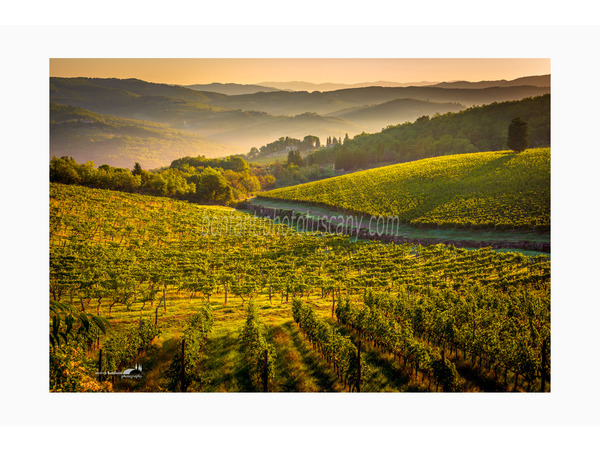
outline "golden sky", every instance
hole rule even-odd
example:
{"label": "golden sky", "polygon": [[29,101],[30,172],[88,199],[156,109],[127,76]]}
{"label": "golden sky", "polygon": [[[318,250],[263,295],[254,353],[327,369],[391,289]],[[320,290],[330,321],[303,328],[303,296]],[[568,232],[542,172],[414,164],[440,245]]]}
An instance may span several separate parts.
{"label": "golden sky", "polygon": [[461,80],[472,81],[510,79],[531,75],[550,74],[550,59],[505,59],[501,58],[487,59],[482,58],[458,59],[272,59],[133,59],[126,58],[106,59],[73,59],[50,59],[50,76],[66,77],[137,78],[151,82],[174,84],[202,84],[214,82],[250,84],[268,81],[304,81],[316,83],[330,82],[341,83],[355,83],[375,81],[410,82],[425,81],[452,81]]}

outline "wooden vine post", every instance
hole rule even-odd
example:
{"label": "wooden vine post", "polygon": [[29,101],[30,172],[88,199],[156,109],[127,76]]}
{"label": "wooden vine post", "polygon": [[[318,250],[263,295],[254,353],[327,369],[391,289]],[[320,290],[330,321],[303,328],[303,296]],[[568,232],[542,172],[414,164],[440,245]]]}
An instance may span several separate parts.
{"label": "wooden vine post", "polygon": [[263,371],[262,375],[263,381],[263,391],[265,392],[269,392],[268,389],[268,371],[269,367],[268,358],[268,350],[266,349],[264,350]]}
{"label": "wooden vine post", "polygon": [[358,345],[358,352],[357,350],[358,356],[358,364],[357,383],[357,392],[361,393],[360,392],[361,384],[361,346],[362,342],[359,338]]}
{"label": "wooden vine post", "polygon": [[187,391],[187,387],[185,381],[185,338],[182,339],[181,360],[181,368],[180,377],[181,389],[182,393]]}
{"label": "wooden vine post", "polygon": [[335,289],[332,289],[332,317],[334,317],[335,303]]}
{"label": "wooden vine post", "polygon": [[542,343],[541,356],[541,392],[545,392],[546,386],[546,382],[547,374],[546,370],[547,364],[547,341],[545,338]]}

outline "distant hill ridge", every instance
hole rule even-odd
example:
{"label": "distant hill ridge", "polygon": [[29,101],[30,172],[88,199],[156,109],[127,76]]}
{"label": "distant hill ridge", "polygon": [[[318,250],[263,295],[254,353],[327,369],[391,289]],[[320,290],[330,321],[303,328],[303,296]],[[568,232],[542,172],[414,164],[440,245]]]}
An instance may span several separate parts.
{"label": "distant hill ridge", "polygon": [[343,89],[369,87],[369,86],[392,87],[421,86],[437,84],[438,82],[423,81],[413,82],[403,82],[381,81],[355,83],[351,84],[339,83],[315,83],[300,81],[280,82],[269,81],[258,83],[262,86],[266,86],[278,89],[278,90],[297,91],[319,91],[323,92]]}
{"label": "distant hill ridge", "polygon": [[550,74],[546,75],[542,75],[523,77],[508,81],[506,80],[485,81],[473,82],[466,81],[444,82],[433,85],[435,87],[471,89],[477,89],[493,87],[527,86],[532,86],[550,88],[551,84],[550,79]]}
{"label": "distant hill ridge", "polygon": [[227,95],[234,95],[251,94],[259,92],[270,92],[277,91],[280,90],[272,87],[248,84],[224,83],[212,83],[208,84],[200,84],[184,85],[183,87],[199,91],[214,92]]}
{"label": "distant hill ridge", "polygon": [[413,121],[418,117],[425,115],[433,115],[437,113],[456,112],[466,109],[464,105],[454,102],[431,102],[422,100],[407,98],[402,98],[379,104],[347,109],[333,113],[333,116],[340,117],[355,123],[359,123],[365,126],[365,132],[381,131],[380,123],[387,121],[391,124],[397,124],[409,121]]}
{"label": "distant hill ridge", "polygon": [[364,82],[351,84],[337,83],[313,83],[300,81],[280,82],[269,81],[258,83],[263,86],[291,91],[321,91],[321,92],[355,88],[369,87],[373,86],[382,87],[403,87],[426,86],[464,88],[473,88],[477,89],[485,87],[529,86],[546,87],[550,87],[550,75],[536,75],[532,76],[520,77],[509,81],[505,80],[481,81],[477,82],[461,81],[446,82],[430,81],[403,82],[383,81]]}

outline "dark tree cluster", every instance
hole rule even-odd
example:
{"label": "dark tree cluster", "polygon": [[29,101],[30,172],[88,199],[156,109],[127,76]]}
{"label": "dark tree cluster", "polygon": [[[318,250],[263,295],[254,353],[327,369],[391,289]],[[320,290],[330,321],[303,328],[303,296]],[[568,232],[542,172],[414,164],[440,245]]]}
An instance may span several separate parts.
{"label": "dark tree cluster", "polygon": [[507,145],[511,150],[518,151],[522,151],[529,147],[529,127],[527,123],[519,117],[514,118],[509,126],[508,131]]}
{"label": "dark tree cluster", "polygon": [[304,161],[302,157],[301,153],[299,149],[295,149],[297,150],[290,150],[287,157],[287,163],[288,165],[292,165],[299,166],[300,167],[304,165]]}
{"label": "dark tree cluster", "polygon": [[321,145],[320,140],[317,136],[307,135],[302,140],[289,137],[282,137],[275,141],[260,147],[260,149],[253,147],[247,155],[248,158],[254,158],[260,156],[266,156],[276,152],[285,150],[289,147],[295,147],[299,150],[305,150],[319,148]]}

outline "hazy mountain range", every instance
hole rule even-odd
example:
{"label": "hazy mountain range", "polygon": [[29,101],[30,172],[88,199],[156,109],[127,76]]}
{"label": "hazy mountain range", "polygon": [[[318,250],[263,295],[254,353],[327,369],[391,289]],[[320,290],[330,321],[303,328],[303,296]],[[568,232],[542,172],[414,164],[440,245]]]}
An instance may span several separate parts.
{"label": "hazy mountain range", "polygon": [[[459,103],[465,107],[503,101],[516,100],[526,97],[541,95],[549,92],[549,88],[530,86],[498,87],[491,87],[482,89],[462,88],[462,89],[423,86],[419,87],[368,87],[322,92],[308,92],[304,91],[294,92],[285,91],[265,92],[244,95],[228,96],[213,99],[210,104],[231,109],[262,111],[272,115],[295,115],[307,112],[313,112],[324,115],[329,115],[339,110],[383,103],[400,99],[410,99],[443,103],[450,102]],[[391,123],[381,123],[383,128]]]}
{"label": "hazy mountain range", "polygon": [[261,85],[227,83],[226,83],[212,83],[208,84],[195,84],[182,86],[187,88],[199,91],[214,92],[229,95],[251,94],[259,92],[270,92],[280,90],[275,88]]}
{"label": "hazy mountain range", "polygon": [[454,88],[479,89],[483,88],[494,87],[526,86],[533,86],[545,88],[550,88],[550,75],[540,75],[534,76],[523,77],[512,80],[479,81],[479,82],[458,81],[450,82],[442,82],[434,85],[435,87]]}
{"label": "hazy mountain range", "polygon": [[350,84],[338,83],[313,83],[301,81],[279,82],[268,81],[257,84],[264,87],[274,88],[279,90],[296,91],[319,91],[323,92],[344,89],[367,87],[371,86],[390,87],[423,86],[436,84],[436,82],[425,81],[398,83],[400,82],[382,81],[366,82]]}
{"label": "hazy mountain range", "polygon": [[[192,142],[186,154],[194,155],[219,156],[222,152],[245,153],[253,146],[259,147],[283,136],[302,138],[307,135],[319,136],[323,143],[328,136],[353,136],[362,132],[376,132],[387,126],[414,120],[421,116],[460,110],[470,106],[538,96],[549,92],[550,75],[507,81],[438,83],[437,86],[356,87],[329,91],[282,91],[271,86],[224,84],[194,85],[194,88],[147,82],[138,79],[66,78],[50,78],[50,101],[57,105],[68,105],[81,108],[97,114],[113,116],[111,125],[121,130],[133,130],[131,122],[125,128],[115,123],[116,118],[146,121],[145,127],[160,129],[161,138],[150,146],[148,164],[158,166],[170,163],[174,149],[181,149],[183,138],[171,130],[187,131]],[[103,124],[102,137],[114,135],[113,141],[121,140],[119,146],[111,146],[103,139],[105,147],[94,143],[93,159],[98,164],[115,160],[115,152],[126,154],[129,147],[138,158],[143,147],[139,137],[127,140],[124,135],[109,130]],[[67,133],[64,129],[74,126],[65,124],[50,131],[56,133],[61,130],[60,140],[51,135],[52,153],[75,149],[74,142],[82,143],[81,136],[93,136],[98,130],[98,119],[95,123],[84,120],[77,122],[77,133]],[[164,159],[160,155],[160,144],[166,149]],[[87,157],[88,153],[79,152],[78,160]]]}
{"label": "hazy mountain range", "polygon": [[406,98],[402,98],[379,104],[362,106],[347,109],[331,113],[332,116],[342,118],[354,123],[358,123],[370,130],[381,130],[381,123],[397,124],[415,120],[415,116],[432,115],[441,111],[448,112],[457,112],[466,108],[463,104],[450,102],[446,103],[432,102]]}
{"label": "hazy mountain range", "polygon": [[[403,82],[382,81],[366,82],[352,84],[334,83],[312,83],[300,81],[280,82],[276,82],[270,81],[258,83],[257,87],[262,88],[275,88],[279,90],[298,91],[328,91],[373,86],[388,87],[428,86],[458,88],[474,88],[493,87],[522,86],[526,85],[540,87],[550,87],[550,75],[540,75],[517,78],[509,81],[503,80],[473,82],[465,81],[441,82],[433,81]],[[258,88],[255,92],[260,92]]]}

